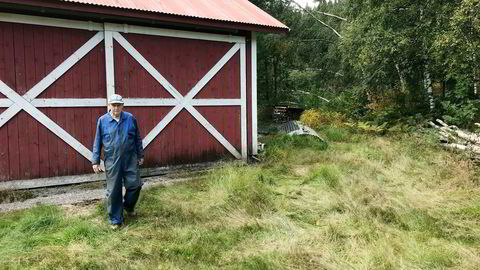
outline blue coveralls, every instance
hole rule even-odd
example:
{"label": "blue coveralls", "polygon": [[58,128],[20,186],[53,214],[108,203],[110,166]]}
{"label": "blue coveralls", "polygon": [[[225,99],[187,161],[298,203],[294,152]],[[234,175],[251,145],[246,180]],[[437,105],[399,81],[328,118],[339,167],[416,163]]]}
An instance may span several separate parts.
{"label": "blue coveralls", "polygon": [[[127,112],[121,112],[120,119],[118,122],[107,112],[97,120],[96,134],[93,146],[93,152],[92,165],[100,164],[100,154],[102,146],[104,150],[105,168],[107,183],[106,195],[108,199],[107,208],[110,224],[123,224],[123,210],[132,212],[138,199],[143,182],[140,178],[137,160],[143,158],[144,154],[143,147],[136,119],[133,115]],[[126,189],[124,197],[122,199],[122,182]]]}

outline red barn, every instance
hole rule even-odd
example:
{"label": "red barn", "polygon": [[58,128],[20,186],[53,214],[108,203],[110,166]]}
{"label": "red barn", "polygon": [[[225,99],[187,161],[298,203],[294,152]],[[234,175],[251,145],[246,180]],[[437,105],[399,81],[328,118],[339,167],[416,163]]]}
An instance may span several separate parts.
{"label": "red barn", "polygon": [[256,152],[257,139],[256,117],[256,43],[255,32],[288,32],[287,27],[246,0],[23,0],[0,0],[0,181],[5,181],[91,174],[91,149],[95,131],[96,119],[106,111],[106,97],[114,93],[122,95],[125,99],[125,110],[133,113],[138,119],[146,153],[145,166],[151,168],[169,165],[213,161],[225,156],[243,159]]}

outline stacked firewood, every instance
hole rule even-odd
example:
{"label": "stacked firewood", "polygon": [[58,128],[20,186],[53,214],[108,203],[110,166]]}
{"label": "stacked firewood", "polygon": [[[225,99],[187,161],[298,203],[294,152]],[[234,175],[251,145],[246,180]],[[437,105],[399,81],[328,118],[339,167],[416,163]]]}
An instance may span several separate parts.
{"label": "stacked firewood", "polygon": [[[473,159],[480,160],[480,134],[478,134],[464,130],[462,130],[455,126],[448,124],[441,120],[437,119],[435,123],[433,122],[429,122],[430,126],[434,127],[438,131],[437,134],[440,138],[441,141],[446,148],[454,149],[465,152],[470,155]],[[476,126],[480,127],[480,123],[475,123]]]}

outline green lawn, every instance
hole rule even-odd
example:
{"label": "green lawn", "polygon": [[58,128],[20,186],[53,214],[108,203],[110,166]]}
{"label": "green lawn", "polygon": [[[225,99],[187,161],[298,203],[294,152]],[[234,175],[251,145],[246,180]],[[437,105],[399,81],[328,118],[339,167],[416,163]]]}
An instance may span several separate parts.
{"label": "green lawn", "polygon": [[405,134],[380,137],[355,133],[350,130],[331,127],[320,132],[329,140],[328,146],[310,139],[279,137],[271,139],[262,164],[247,166],[230,162],[210,173],[203,179],[168,187],[156,187],[143,192],[138,208],[139,216],[118,231],[110,231],[106,223],[103,204],[71,208],[42,206],[30,210],[4,214],[0,214],[0,269],[312,269],[480,269],[480,178],[474,165],[466,159],[436,147],[427,135]]}

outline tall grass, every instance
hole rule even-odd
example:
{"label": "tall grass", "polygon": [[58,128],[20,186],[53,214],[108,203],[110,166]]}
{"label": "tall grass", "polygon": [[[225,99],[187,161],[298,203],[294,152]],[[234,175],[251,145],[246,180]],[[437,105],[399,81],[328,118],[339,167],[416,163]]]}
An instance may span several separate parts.
{"label": "tall grass", "polygon": [[[402,134],[391,137],[370,137],[335,127],[321,130],[322,135],[330,141],[329,146],[317,139],[282,136],[270,138],[260,164],[247,166],[236,162],[229,163],[209,173],[205,179],[168,187],[157,187],[143,191],[138,208],[139,217],[126,220],[126,225],[119,231],[109,231],[105,218],[103,202],[81,215],[71,215],[61,207],[41,206],[28,210],[0,215],[0,269],[477,269],[480,264],[480,192],[477,169],[466,159],[440,149],[419,135]],[[343,135],[337,140],[327,133],[332,130]]]}

